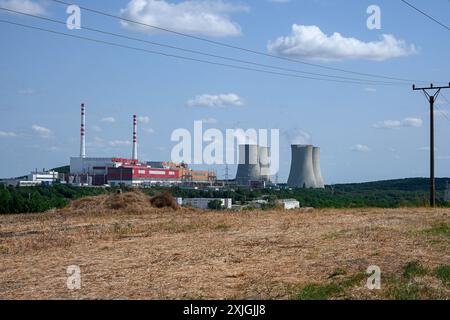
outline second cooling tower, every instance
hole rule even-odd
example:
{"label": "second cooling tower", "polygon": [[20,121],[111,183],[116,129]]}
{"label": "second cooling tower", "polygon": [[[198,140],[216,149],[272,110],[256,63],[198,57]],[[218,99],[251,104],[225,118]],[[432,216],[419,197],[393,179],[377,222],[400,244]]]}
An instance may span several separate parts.
{"label": "second cooling tower", "polygon": [[314,174],[316,182],[316,188],[325,188],[325,185],[322,176],[320,162],[320,148],[318,147],[313,147],[313,166]]}
{"label": "second cooling tower", "polygon": [[288,180],[288,186],[295,188],[323,188],[323,182],[320,167],[320,149],[309,145],[291,145],[292,157],[290,174]]}
{"label": "second cooling tower", "polygon": [[258,154],[260,169],[260,179],[263,181],[269,182],[270,180],[270,159],[271,161],[270,154],[270,148],[265,146],[260,146],[259,149],[259,154]]}

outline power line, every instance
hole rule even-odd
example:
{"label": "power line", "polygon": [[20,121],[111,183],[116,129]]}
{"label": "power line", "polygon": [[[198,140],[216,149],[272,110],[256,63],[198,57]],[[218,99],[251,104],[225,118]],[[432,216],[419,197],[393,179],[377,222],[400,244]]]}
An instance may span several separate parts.
{"label": "power line", "polygon": [[[437,104],[436,107],[443,116],[450,122],[450,117],[448,116],[446,111],[441,109],[440,110],[440,106],[439,108]],[[443,99],[444,97],[444,99],[449,105],[450,107],[450,102],[445,96],[442,92],[440,94]]]}
{"label": "power line", "polygon": [[444,99],[449,105],[450,107],[450,100],[447,98],[446,97],[441,91],[441,97],[445,98]]}
{"label": "power line", "polygon": [[448,120],[450,123],[450,118],[447,114],[445,110],[443,110],[437,105],[435,106],[438,111],[439,111],[441,115],[445,117],[447,121]]}
{"label": "power line", "polygon": [[449,27],[443,23],[442,23],[428,14],[416,7],[407,1],[405,0],[399,0],[401,1],[407,5],[420,13],[428,18],[446,29],[450,31],[450,27]]}
{"label": "power line", "polygon": [[[225,60],[247,64],[255,66],[274,69],[278,70],[310,75],[339,79],[355,81],[367,82],[367,84],[375,84],[379,83],[386,84],[391,84],[395,85],[401,83],[395,82],[391,82],[376,80],[356,78],[347,77],[323,74],[319,73],[308,72],[296,69],[287,68],[253,62],[245,60],[213,54],[195,50],[187,49],[179,47],[146,40],[125,35],[88,27],[83,25],[82,29],[94,32],[126,39],[148,44],[182,51]],[[63,25],[66,25],[66,22],[23,12],[2,7],[0,7],[1,10],[35,18]]]}
{"label": "power line", "polygon": [[5,20],[0,20],[0,23],[4,23],[8,24],[45,32],[69,37],[113,46],[147,53],[157,55],[189,61],[197,62],[236,69],[251,71],[275,75],[297,78],[321,81],[356,84],[367,85],[388,85],[381,83],[376,83],[340,80],[319,78],[286,73],[277,72],[229,64],[222,63],[206,60],[172,54],[125,45],[113,42],[107,41],[86,37],[56,31],[52,30]]}
{"label": "power line", "polygon": [[[97,14],[105,16],[127,22],[170,33],[220,46],[242,51],[258,55],[277,59],[301,64],[324,69],[352,74],[369,77],[408,82],[412,82],[429,83],[429,81],[416,80],[412,79],[401,78],[379,75],[355,71],[312,63],[297,59],[289,58],[242,47],[197,36],[169,29],[133,20],[98,10],[78,5],[77,5],[80,9]],[[65,5],[71,5],[74,3],[70,3],[60,0],[50,0],[54,2]]]}

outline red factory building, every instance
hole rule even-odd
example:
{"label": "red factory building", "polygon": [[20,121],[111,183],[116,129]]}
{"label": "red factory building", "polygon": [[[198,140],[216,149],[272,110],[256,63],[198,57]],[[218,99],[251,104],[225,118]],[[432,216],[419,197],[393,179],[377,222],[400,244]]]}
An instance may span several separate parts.
{"label": "red factory building", "polygon": [[154,168],[141,164],[126,164],[119,167],[107,169],[107,180],[109,185],[114,186],[120,185],[137,186],[142,186],[156,184],[171,184],[181,182],[181,178],[180,171],[175,169],[166,169]]}

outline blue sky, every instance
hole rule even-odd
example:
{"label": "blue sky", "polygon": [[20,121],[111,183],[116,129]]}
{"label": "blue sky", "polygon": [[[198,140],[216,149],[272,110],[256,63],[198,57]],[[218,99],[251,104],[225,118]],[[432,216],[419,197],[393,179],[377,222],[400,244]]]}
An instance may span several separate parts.
{"label": "blue sky", "polygon": [[[280,180],[285,180],[289,172],[290,156],[289,143],[295,141],[319,145],[322,150],[322,171],[327,183],[354,182],[428,175],[428,105],[421,93],[412,91],[410,86],[381,86],[317,81],[252,72],[177,60],[41,32],[0,23],[0,147],[2,151],[0,177],[22,175],[36,168],[47,168],[67,164],[69,157],[79,154],[79,103],[87,103],[87,156],[131,156],[131,114],[140,115],[139,138],[140,159],[149,160],[169,159],[174,142],[169,141],[172,130],[179,128],[193,129],[193,120],[209,119],[205,127],[225,128],[280,128],[282,138]],[[450,81],[449,32],[397,0],[293,0],[284,2],[264,0],[240,1],[157,1],[145,0],[81,1],[77,4],[134,19],[145,19],[162,26],[217,41],[274,54],[332,67],[404,78],[436,81]],[[225,48],[166,33],[151,33],[121,24],[118,20],[82,11],[82,25],[177,46],[286,68],[351,77],[358,77]],[[93,33],[86,30],[68,30],[63,26],[0,11],[0,19],[7,20],[148,49],[193,56],[189,54]],[[441,114],[436,115],[437,176],[450,176],[450,121]],[[0,5],[63,21],[67,18],[65,7],[52,1],[0,0]],[[446,0],[426,1],[410,1],[445,23],[450,24],[450,2]],[[367,7],[376,3],[381,9],[381,30],[369,30],[366,25]],[[441,98],[437,107],[450,118],[450,106]],[[148,10],[135,11],[142,4],[149,5]],[[223,175],[224,167],[217,167],[218,174]],[[382,35],[392,36],[387,41]],[[445,95],[450,100],[450,90]]]}

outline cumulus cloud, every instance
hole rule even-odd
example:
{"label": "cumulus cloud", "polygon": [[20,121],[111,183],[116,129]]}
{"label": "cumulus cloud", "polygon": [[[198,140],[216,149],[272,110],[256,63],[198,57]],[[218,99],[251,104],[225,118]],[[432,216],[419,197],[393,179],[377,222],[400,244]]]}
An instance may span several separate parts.
{"label": "cumulus cloud", "polygon": [[387,120],[379,122],[373,125],[374,128],[379,129],[397,129],[405,127],[422,127],[423,123],[423,120],[419,118],[406,118],[402,120]]}
{"label": "cumulus cloud", "polygon": [[18,135],[14,132],[0,131],[0,137],[15,137]]}
{"label": "cumulus cloud", "polygon": [[208,107],[215,107],[236,106],[240,106],[244,105],[243,101],[238,95],[233,93],[223,94],[215,95],[205,94],[199,95],[192,99],[187,102],[187,105],[191,107],[197,106]]}
{"label": "cumulus cloud", "polygon": [[291,34],[285,37],[280,37],[273,41],[269,41],[268,46],[268,50],[270,53],[292,58],[304,58],[308,59],[326,61],[354,59],[362,59],[379,61],[411,55],[417,52],[415,46],[406,44],[405,41],[396,39],[393,35],[384,34],[379,41],[366,42],[350,37],[345,37],[336,32],[329,36],[322,32],[320,28],[314,25],[309,26],[293,24]]}
{"label": "cumulus cloud", "polygon": [[218,122],[217,119],[216,119],[212,117],[208,118],[207,118],[200,120],[205,124],[216,124]]}
{"label": "cumulus cloud", "polygon": [[350,149],[351,151],[365,153],[370,152],[371,150],[368,146],[360,144],[359,144],[352,146]]}
{"label": "cumulus cloud", "polygon": [[144,124],[148,124],[150,121],[150,117],[146,116],[139,116],[138,119],[138,121]]}
{"label": "cumulus cloud", "polygon": [[43,15],[47,14],[46,10],[44,6],[41,1],[21,0],[0,0],[0,6],[4,7],[11,10],[23,12],[28,14],[39,15]]}
{"label": "cumulus cloud", "polygon": [[32,130],[41,137],[47,138],[51,136],[52,136],[52,131],[49,129],[45,127],[41,126],[34,124],[36,125],[32,125]]}
{"label": "cumulus cloud", "polygon": [[101,121],[101,122],[110,123],[115,123],[115,121],[116,121],[114,117],[104,117],[106,118],[102,118]]}
{"label": "cumulus cloud", "polygon": [[[224,2],[220,0],[190,0],[173,3],[163,0],[131,0],[128,4],[126,8],[121,10],[121,16],[127,19],[141,22],[147,24],[180,32],[217,37],[234,36],[242,35],[241,28],[239,24],[231,20],[228,14],[235,12],[249,11],[247,7]],[[158,33],[157,29],[130,23],[125,21],[121,23],[125,28],[148,33]]]}
{"label": "cumulus cloud", "polygon": [[108,144],[113,147],[123,146],[127,145],[131,145],[131,142],[127,140],[112,140],[114,141],[109,141]]}

